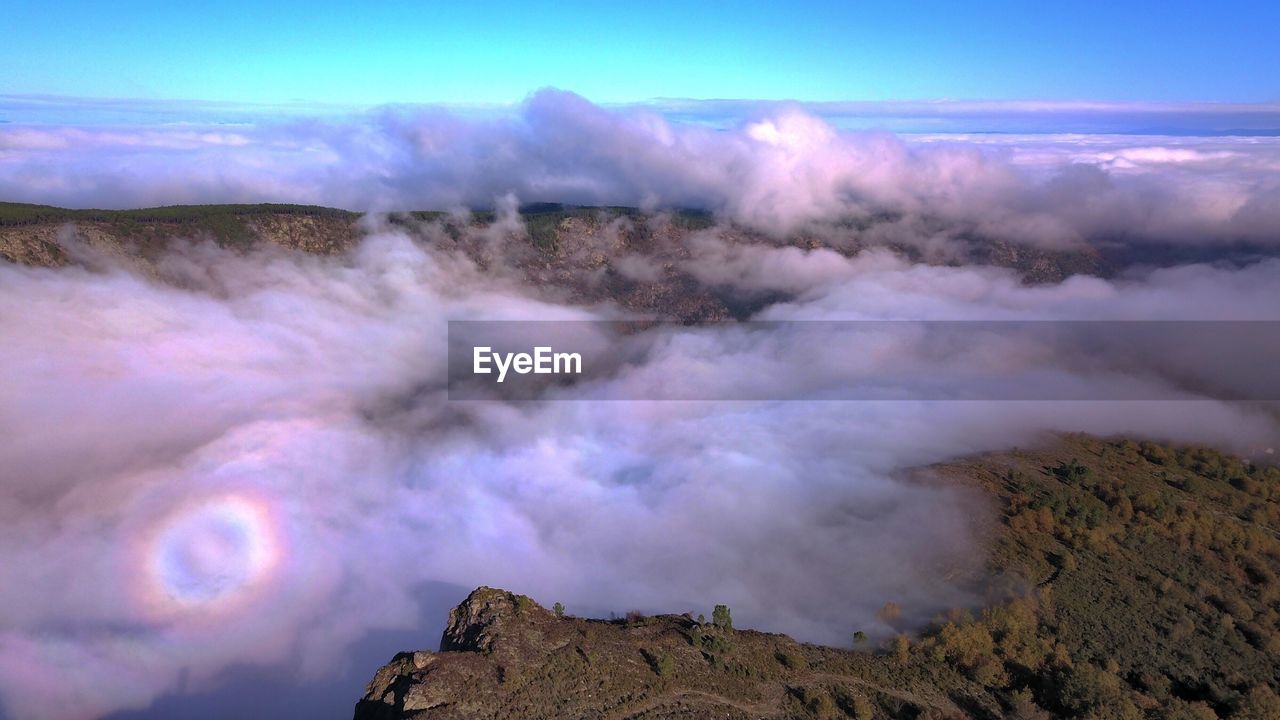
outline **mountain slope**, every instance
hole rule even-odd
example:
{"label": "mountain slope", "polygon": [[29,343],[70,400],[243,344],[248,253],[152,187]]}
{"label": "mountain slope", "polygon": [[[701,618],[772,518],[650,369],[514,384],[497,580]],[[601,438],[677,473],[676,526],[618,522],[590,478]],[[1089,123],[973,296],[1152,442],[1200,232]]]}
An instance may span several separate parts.
{"label": "mountain slope", "polygon": [[632,617],[610,621],[560,617],[523,596],[482,587],[452,612],[439,652],[403,653],[379,670],[356,709],[356,718],[725,718],[812,717],[907,718],[923,717],[1280,718],[1280,539],[1280,469],[1252,464],[1211,450],[1070,435],[1042,448],[989,455],[926,469],[936,479],[978,487],[994,497],[1000,522],[992,540],[990,600],[986,608],[956,609],[922,630],[890,639],[877,648],[837,649],[797,643],[785,636],[733,629],[683,616]]}
{"label": "mountain slope", "polygon": [[[736,248],[785,245],[807,250],[824,248],[849,256],[869,246],[865,227],[835,227],[778,238],[730,225],[717,225],[709,214],[698,212],[648,213],[626,208],[579,208],[548,205],[524,207],[517,226],[489,212],[477,212],[463,218],[436,212],[395,213],[362,223],[359,214],[330,208],[290,205],[235,205],[179,206],[134,210],[74,210],[0,202],[0,258],[27,265],[52,268],[74,262],[87,250],[136,264],[148,273],[167,248],[181,240],[203,240],[238,249],[272,246],[318,254],[337,254],[352,248],[370,228],[391,228],[407,233],[417,241],[464,253],[479,265],[496,271],[514,271],[527,283],[579,303],[611,301],[633,311],[693,321],[739,318],[780,297],[770,292],[745,293],[696,279],[686,266],[691,257],[690,239],[709,236]],[[1093,249],[1047,250],[1010,243],[975,239],[943,243],[937,247],[891,246],[894,251],[917,261],[945,264],[976,262],[1013,268],[1029,282],[1053,282],[1076,273],[1099,273],[1103,264]]]}

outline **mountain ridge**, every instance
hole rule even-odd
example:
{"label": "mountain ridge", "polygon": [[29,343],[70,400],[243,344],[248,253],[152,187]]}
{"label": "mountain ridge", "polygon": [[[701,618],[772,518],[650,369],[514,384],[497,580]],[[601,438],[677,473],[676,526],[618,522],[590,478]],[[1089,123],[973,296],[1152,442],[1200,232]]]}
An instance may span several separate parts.
{"label": "mountain ridge", "polygon": [[855,225],[834,225],[779,237],[730,224],[718,224],[710,213],[692,210],[650,213],[619,207],[577,207],[546,203],[523,207],[517,225],[511,217],[484,211],[462,216],[433,211],[364,215],[321,206],[245,205],[170,206],[136,210],[72,210],[0,202],[0,259],[33,267],[59,267],[82,262],[85,254],[109,257],[146,275],[158,275],[156,265],[173,247],[189,241],[208,242],[236,251],[277,248],[323,256],[337,256],[353,250],[365,235],[391,229],[420,242],[464,255],[482,269],[511,271],[530,286],[574,304],[612,302],[632,312],[692,322],[741,319],[787,294],[775,291],[745,292],[698,278],[687,267],[693,255],[691,240],[708,238],[734,248],[794,248],[802,253],[825,249],[849,258],[871,247],[884,247],[910,261],[943,265],[982,264],[1010,268],[1028,284],[1058,282],[1073,274],[1105,274],[1107,264],[1095,248],[1049,250],[1003,241],[966,238],[937,247],[890,243],[871,239],[876,223],[891,223],[894,218],[872,218]]}

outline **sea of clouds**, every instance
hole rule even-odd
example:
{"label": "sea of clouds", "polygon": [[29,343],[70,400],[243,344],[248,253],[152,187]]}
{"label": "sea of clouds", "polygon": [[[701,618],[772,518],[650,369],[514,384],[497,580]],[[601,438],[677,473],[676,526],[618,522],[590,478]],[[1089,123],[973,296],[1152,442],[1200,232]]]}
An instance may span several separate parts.
{"label": "sea of clouds", "polygon": [[743,224],[780,233],[808,223],[891,213],[954,225],[997,238],[1059,246],[1094,237],[1171,241],[1273,242],[1280,217],[1280,136],[1214,136],[941,134],[900,136],[876,131],[846,132],[800,105],[768,104],[729,127],[671,121],[661,107],[603,108],[571,93],[547,89],[502,112],[414,106],[383,108],[340,116],[318,115],[279,121],[71,125],[40,123],[0,124],[0,198],[77,207],[135,207],[188,203],[273,201],[319,204],[367,211],[491,206],[495,198],[512,192],[524,202],[705,208]]}
{"label": "sea of clouds", "polygon": [[[504,267],[481,267],[446,244],[373,220],[362,243],[342,256],[320,257],[268,247],[242,253],[199,242],[176,243],[149,272],[81,248],[78,263],[57,269],[0,265],[0,698],[12,718],[89,718],[147,705],[169,692],[211,688],[229,667],[286,668],[300,679],[325,678],[363,635],[394,627],[420,647],[417,589],[429,582],[506,587],[577,612],[706,612],[714,602],[733,606],[736,623],[844,645],[856,629],[881,638],[895,631],[876,611],[892,600],[911,623],[982,599],[986,501],[968,490],[907,476],[912,468],[1075,431],[1210,443],[1257,457],[1278,439],[1273,408],[1200,399],[1152,402],[450,402],[445,381],[447,320],[480,319],[596,320],[626,316],[612,305],[575,306]],[[379,208],[483,204],[510,193],[522,200],[705,206],[736,222],[777,231],[870,213],[894,212],[1038,243],[1078,243],[1115,232],[1193,243],[1275,240],[1276,147],[1269,140],[1045,138],[998,142],[846,133],[794,109],[728,131],[674,125],[654,114],[601,109],[563,92],[535,95],[515,118],[466,120],[443,113],[387,111],[356,125],[324,122],[251,129],[0,129],[0,196],[81,205],[272,199]],[[693,236],[682,269],[709,286],[783,292],[754,319],[1175,320],[1280,320],[1280,261],[1183,266],[1029,287],[1010,269],[914,265],[880,248],[849,257],[828,249],[728,245],[715,229]],[[656,335],[647,363],[603,383],[659,383],[684,377],[757,386],[796,381],[764,371],[729,327],[720,332]],[[830,384],[847,368],[863,383],[883,369],[898,383],[927,382],[944,369],[975,380],[1002,372],[1000,352],[959,354],[947,361],[913,356],[911,343],[861,349],[817,343],[805,350]],[[1083,383],[1163,383],[1140,372],[1097,379],[1050,355],[1044,369]],[[493,241],[526,243],[509,202]]]}

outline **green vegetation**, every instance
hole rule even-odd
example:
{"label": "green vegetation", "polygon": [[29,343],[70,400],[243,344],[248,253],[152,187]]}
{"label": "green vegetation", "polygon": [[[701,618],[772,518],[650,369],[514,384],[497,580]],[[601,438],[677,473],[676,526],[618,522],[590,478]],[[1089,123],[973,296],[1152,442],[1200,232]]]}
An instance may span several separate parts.
{"label": "green vegetation", "polygon": [[796,670],[803,670],[807,669],[808,665],[807,661],[802,654],[785,649],[776,652],[775,656],[779,662],[789,669]]}
{"label": "green vegetation", "polygon": [[729,630],[733,629],[731,614],[729,607],[725,605],[716,605],[713,610],[712,622],[716,627]]}
{"label": "green vegetation", "polygon": [[654,673],[660,677],[666,677],[671,675],[674,670],[674,662],[670,655],[664,652],[658,652],[642,649],[641,651],[642,655]]}

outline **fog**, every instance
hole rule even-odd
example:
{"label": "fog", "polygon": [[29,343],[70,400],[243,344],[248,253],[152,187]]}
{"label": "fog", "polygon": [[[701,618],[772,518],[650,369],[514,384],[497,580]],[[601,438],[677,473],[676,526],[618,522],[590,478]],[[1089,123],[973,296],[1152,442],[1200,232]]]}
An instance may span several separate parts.
{"label": "fog", "polygon": [[[482,269],[431,230],[413,232],[370,221],[368,235],[348,254],[321,258],[271,247],[239,252],[196,241],[175,243],[150,271],[80,248],[77,262],[57,270],[0,264],[0,699],[12,718],[89,718],[148,706],[170,693],[212,693],[245,668],[281,678],[280,695],[338,678],[369,677],[367,639],[400,632],[402,649],[434,644],[423,608],[480,583],[508,588],[577,613],[707,611],[729,603],[738,625],[791,633],[802,639],[846,645],[855,629],[880,638],[899,630],[876,617],[886,601],[901,605],[908,627],[950,607],[975,605],[998,579],[985,576],[984,498],[908,472],[935,462],[1042,441],[1046,433],[1076,431],[1209,443],[1254,456],[1275,446],[1277,427],[1270,408],[1198,398],[1156,402],[590,402],[610,385],[710,382],[727,388],[791,383],[741,346],[731,330],[655,334],[647,363],[552,402],[450,402],[445,381],[446,321],[472,319],[612,320],[628,313],[605,302],[582,307],[498,264]],[[673,125],[656,115],[600,109],[562,92],[534,96],[514,121],[388,111],[355,127],[321,124],[205,135],[3,130],[0,194],[79,204],[146,204],[184,200],[279,199],[379,207],[505,201],[497,228],[470,229],[497,250],[529,242],[512,208],[518,199],[710,206],[726,220],[778,231],[887,209],[958,232],[975,226],[1032,243],[1078,243],[1114,228],[1196,243],[1273,239],[1273,146],[1127,151],[1108,138],[1024,142],[1016,151],[951,138],[905,141],[885,134],[849,135],[796,110],[728,132]],[[880,248],[846,256],[829,249],[732,245],[714,231],[694,235],[680,268],[705,285],[782,293],[753,319],[1280,320],[1280,261],[1266,260],[1242,267],[1193,265],[1032,286],[1005,268],[916,266]],[[1002,372],[998,356],[911,357],[911,344],[868,350],[816,343],[803,349],[825,380],[928,382],[946,366],[980,379]],[[1077,376],[1065,359],[1045,358],[1045,370],[1078,383],[1162,383],[1146,375]],[[627,258],[629,276],[653,277],[649,259]]]}

